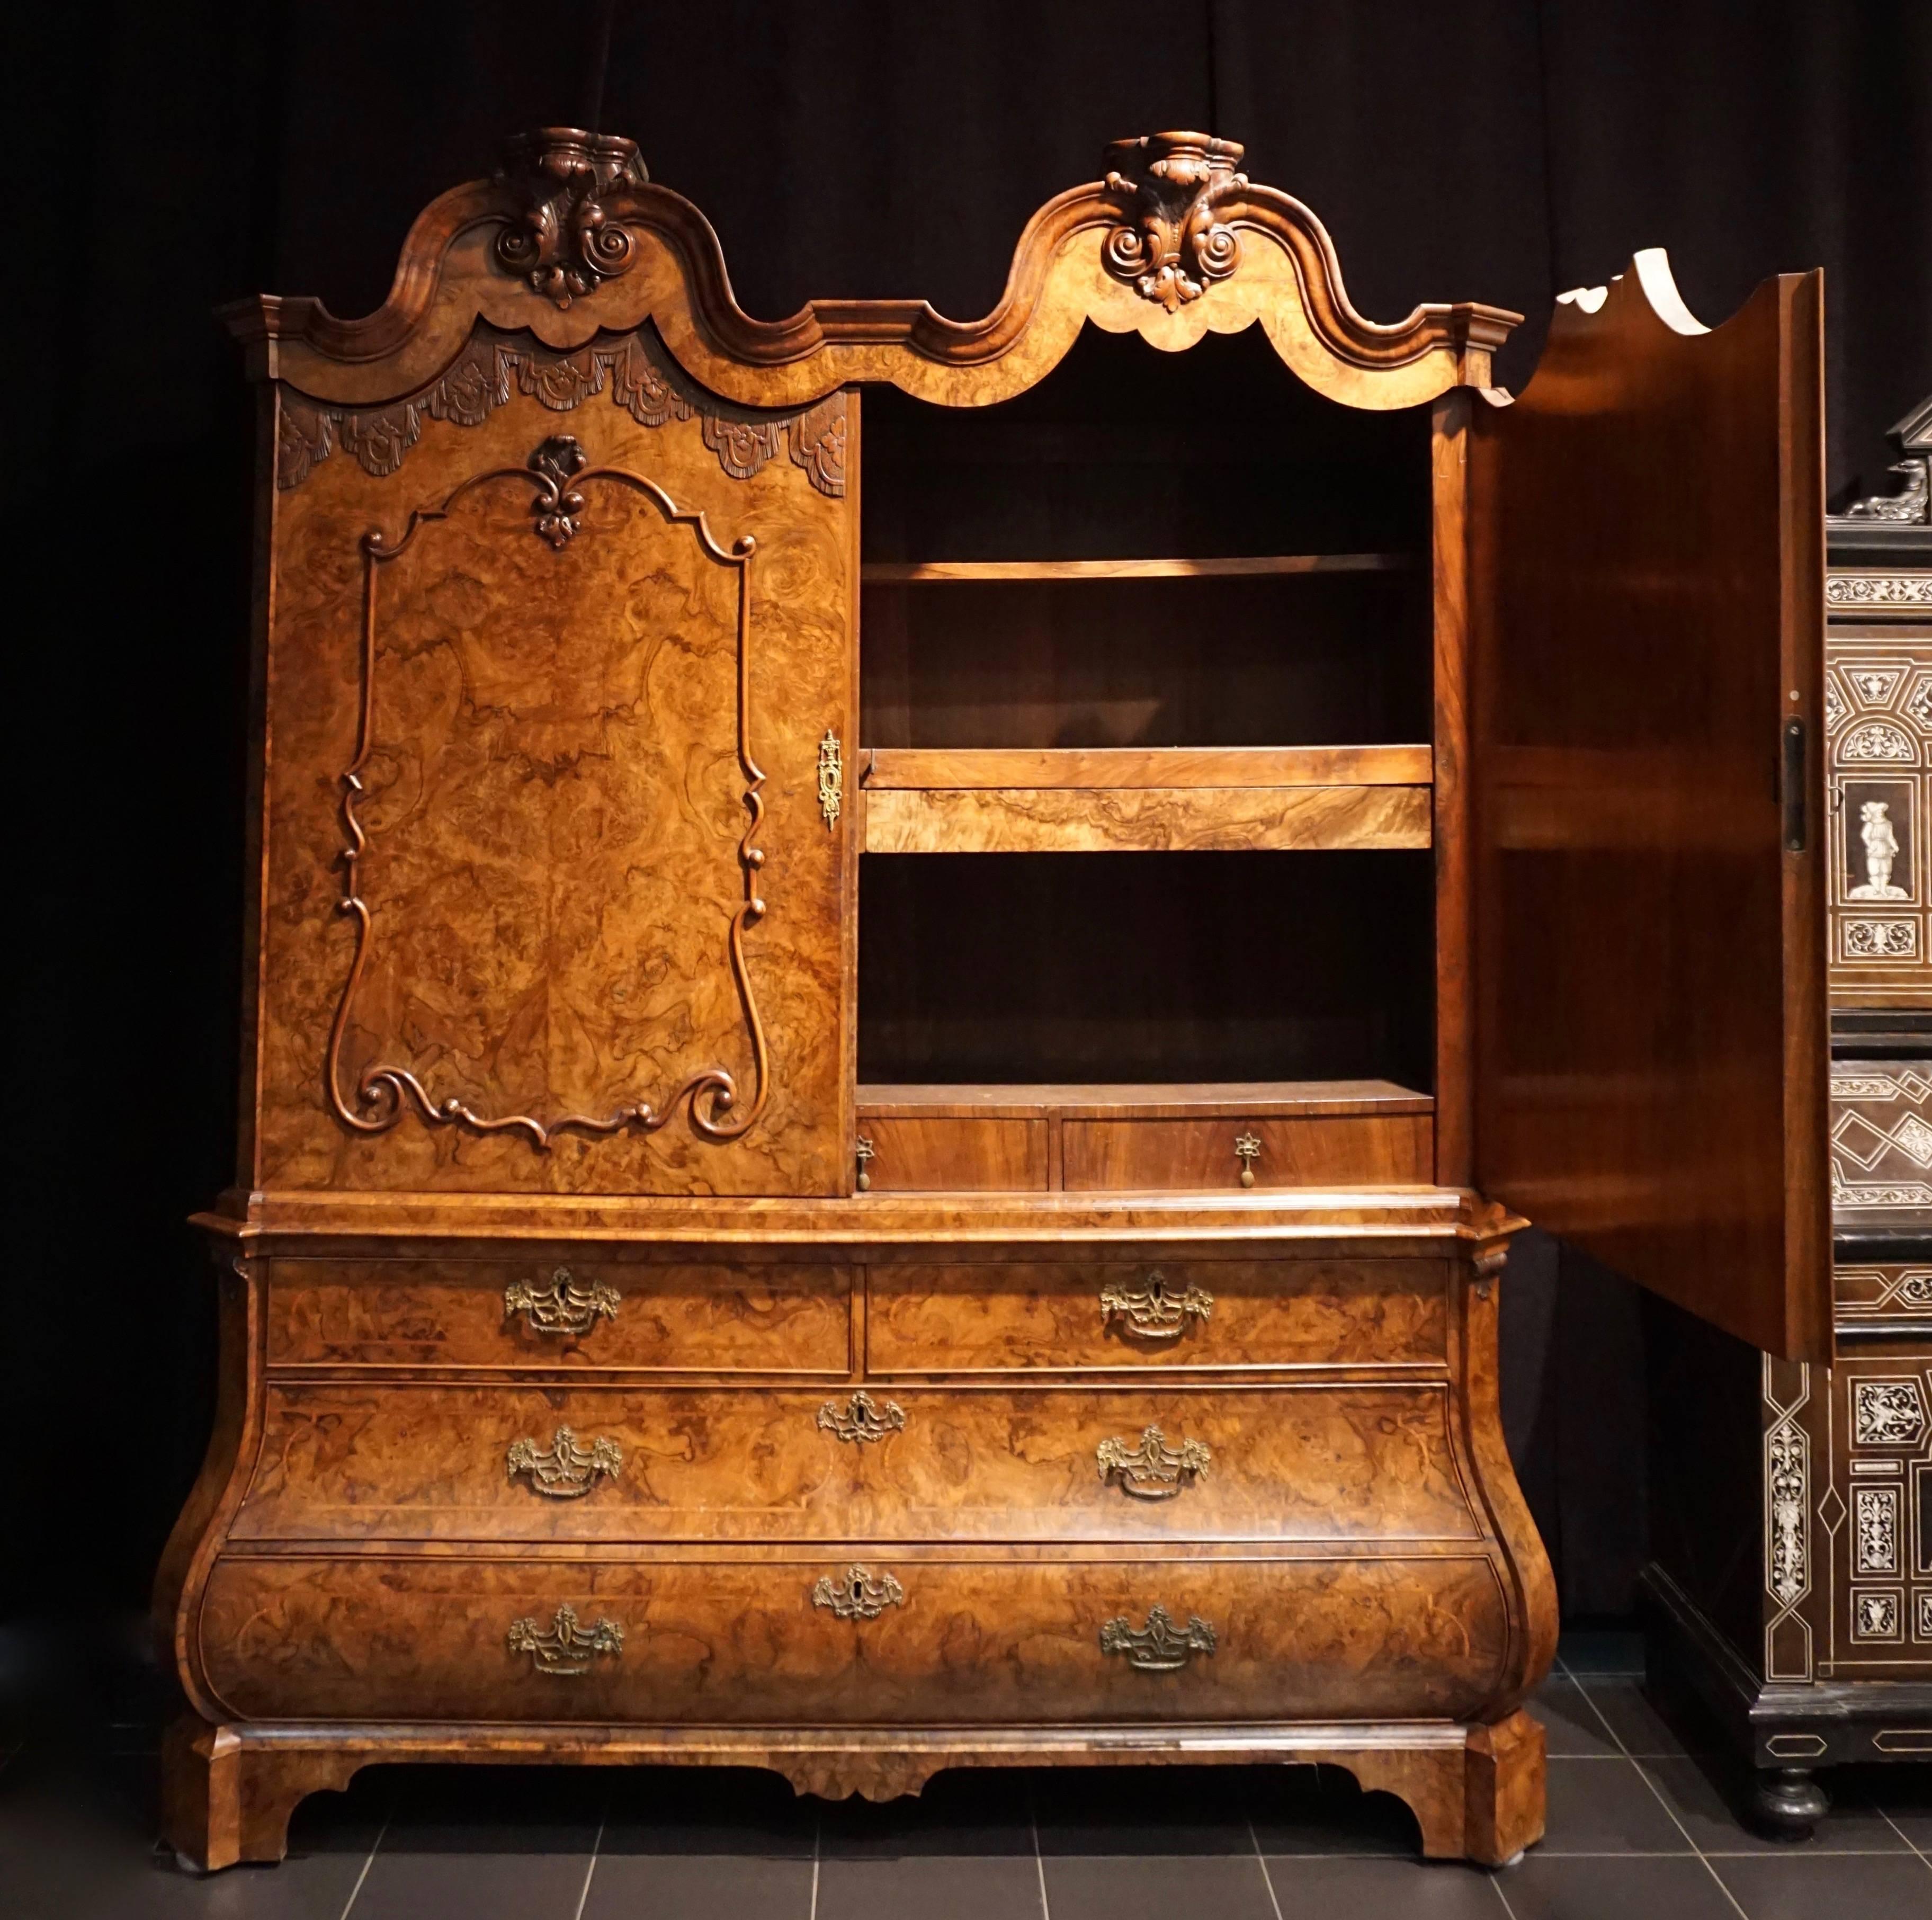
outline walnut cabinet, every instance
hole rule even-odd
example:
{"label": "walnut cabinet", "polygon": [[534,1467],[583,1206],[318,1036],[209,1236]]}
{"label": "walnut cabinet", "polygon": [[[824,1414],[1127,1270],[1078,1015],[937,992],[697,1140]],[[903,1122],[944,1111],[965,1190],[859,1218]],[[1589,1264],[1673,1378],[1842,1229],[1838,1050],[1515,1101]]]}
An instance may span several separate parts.
{"label": "walnut cabinet", "polygon": [[216,1433],[159,1577],[157,1608],[184,1698],[166,1760],[169,1834],[198,1864],[278,1858],[294,1802],[376,1760],[755,1764],[824,1795],[902,1793],[950,1766],[1329,1761],[1408,1801],[1428,1853],[1505,1860],[1543,1831],[1543,1733],[1521,1706],[1552,1657],[1553,1585],[1503,1448],[1496,1396],[1497,1289],[1510,1233],[1533,1215],[1773,1353],[1807,1360],[1826,1343],[1816,280],[1778,280],[1714,333],[1688,320],[1658,258],[1562,309],[1535,381],[1513,401],[1490,370],[1516,315],[1465,303],[1366,321],[1312,214],[1239,172],[1240,148],[1194,134],[1128,141],[1028,224],[997,308],[962,323],[916,302],[817,302],[777,322],[739,310],[712,230],[618,138],[549,130],[422,214],[382,310],[351,322],[307,300],[262,298],[230,316],[261,392],[254,815],[241,1168],[203,1226],[220,1269],[225,1358]]}

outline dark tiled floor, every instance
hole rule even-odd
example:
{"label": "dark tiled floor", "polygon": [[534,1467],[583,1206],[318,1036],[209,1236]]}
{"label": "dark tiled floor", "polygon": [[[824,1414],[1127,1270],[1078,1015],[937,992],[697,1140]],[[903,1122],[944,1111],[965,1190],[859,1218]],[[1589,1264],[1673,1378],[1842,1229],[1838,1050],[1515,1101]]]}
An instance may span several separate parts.
{"label": "dark tiled floor", "polygon": [[5,1920],[1172,1920],[1178,1913],[1237,1920],[1840,1920],[1932,1915],[1932,1768],[1880,1768],[1829,1777],[1837,1806],[1808,1847],[1760,1840],[1733,1810],[1745,1784],[1702,1730],[1666,1724],[1641,1694],[1632,1637],[1570,1636],[1538,1706],[1551,1737],[1550,1837],[1523,1862],[1496,1874],[1419,1862],[1414,1822],[1401,1804],[1330,1769],[1117,1769],[942,1774],[921,1798],[879,1807],[797,1800],[776,1778],[751,1772],[431,1768],[367,1769],[346,1794],[315,1796],[298,1810],[286,1864],[193,1879],[153,1849],[152,1734],[136,1714],[112,1730],[105,1751],[76,1758],[33,1739],[10,1756],[0,1742],[0,1915]]}

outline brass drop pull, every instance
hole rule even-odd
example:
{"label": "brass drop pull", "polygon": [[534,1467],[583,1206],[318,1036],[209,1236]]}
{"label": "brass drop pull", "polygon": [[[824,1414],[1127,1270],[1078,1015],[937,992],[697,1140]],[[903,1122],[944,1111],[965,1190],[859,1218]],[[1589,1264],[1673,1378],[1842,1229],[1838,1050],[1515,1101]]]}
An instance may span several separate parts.
{"label": "brass drop pull", "polygon": [[1212,1459],[1208,1445],[1197,1440],[1184,1440],[1178,1449],[1168,1447],[1157,1424],[1144,1428],[1137,1446],[1112,1437],[1102,1441],[1096,1449],[1100,1476],[1103,1483],[1117,1477],[1123,1490],[1132,1496],[1150,1499],[1172,1498],[1180,1491],[1184,1478],[1205,1480]]}
{"label": "brass drop pull", "polygon": [[1244,1132],[1236,1136],[1233,1150],[1240,1163],[1239,1183],[1245,1190],[1255,1185],[1254,1160],[1259,1156],[1262,1142],[1252,1132]]}
{"label": "brass drop pull", "polygon": [[842,1442],[862,1444],[884,1439],[889,1434],[904,1430],[908,1418],[898,1404],[889,1400],[881,1407],[862,1389],[855,1392],[843,1410],[832,1400],[822,1404],[815,1421],[819,1429],[832,1432]]}
{"label": "brass drop pull", "polygon": [[577,1435],[567,1426],[559,1426],[549,1449],[540,1450],[536,1440],[521,1438],[512,1442],[506,1456],[508,1476],[528,1474],[532,1490],[548,1497],[564,1498],[580,1497],[589,1492],[599,1474],[615,1478],[622,1467],[622,1453],[616,1442],[607,1438],[595,1438],[586,1448],[578,1444]]}
{"label": "brass drop pull", "polygon": [[1132,1628],[1126,1616],[1118,1616],[1106,1622],[1100,1630],[1099,1642],[1102,1655],[1120,1655],[1136,1670],[1148,1672],[1174,1672],[1186,1666],[1196,1654],[1213,1655],[1216,1648],[1216,1629],[1199,1616],[1191,1615],[1185,1628],[1180,1627],[1162,1605],[1156,1604],[1150,1610],[1145,1628]]}
{"label": "brass drop pull", "polygon": [[598,1280],[581,1286],[566,1267],[556,1269],[548,1287],[539,1287],[535,1282],[514,1282],[505,1289],[505,1317],[522,1312],[531,1330],[550,1336],[568,1337],[586,1334],[598,1318],[615,1319],[621,1298],[615,1287]]}
{"label": "brass drop pull", "polygon": [[854,1564],[836,1581],[830,1575],[820,1577],[812,1592],[811,1603],[815,1608],[829,1609],[840,1620],[877,1618],[888,1607],[904,1604],[903,1588],[890,1571],[874,1579],[863,1566]]}
{"label": "brass drop pull", "polygon": [[1158,1270],[1149,1273],[1144,1282],[1138,1287],[1113,1283],[1102,1288],[1098,1298],[1104,1325],[1118,1318],[1126,1336],[1151,1342],[1166,1342],[1179,1338],[1191,1316],[1204,1322],[1211,1315],[1213,1296],[1192,1283],[1178,1292],[1172,1291]]}
{"label": "brass drop pull", "polygon": [[872,1184],[868,1165],[877,1156],[873,1141],[862,1134],[856,1138],[854,1154],[857,1164],[856,1187],[859,1192],[868,1191]]}
{"label": "brass drop pull", "polygon": [[559,1606],[549,1630],[540,1631],[533,1616],[514,1620],[508,1630],[507,1646],[512,1654],[530,1653],[534,1672],[557,1677],[578,1677],[588,1671],[594,1658],[600,1654],[616,1655],[622,1651],[622,1630],[616,1623],[601,1617],[590,1628],[582,1626],[576,1611],[567,1604]]}

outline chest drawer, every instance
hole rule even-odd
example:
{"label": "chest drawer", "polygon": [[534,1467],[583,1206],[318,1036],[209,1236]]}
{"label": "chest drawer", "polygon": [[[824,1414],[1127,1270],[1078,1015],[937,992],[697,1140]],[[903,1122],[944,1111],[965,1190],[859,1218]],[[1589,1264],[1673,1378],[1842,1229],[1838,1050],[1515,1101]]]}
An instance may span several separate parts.
{"label": "chest drawer", "polygon": [[786,1540],[1019,1540],[1474,1539],[1478,1533],[1450,1444],[1446,1388],[1432,1384],[1226,1390],[1018,1388],[1011,1390],[576,1389],[333,1384],[272,1386],[259,1463],[230,1533],[232,1539],[662,1541]]}
{"label": "chest drawer", "polygon": [[1492,1568],[1480,1556],[1336,1560],[1012,1560],[878,1552],[870,1547],[808,1556],[619,1562],[230,1558],[216,1566],[200,1618],[200,1656],[215,1694],[236,1718],[802,1724],[942,1724],[1448,1718],[1472,1714],[1496,1687],[1508,1646],[1507,1610]]}
{"label": "chest drawer", "polygon": [[1016,1369],[1234,1368],[1339,1364],[1445,1362],[1450,1263],[1424,1258],[1351,1262],[1210,1260],[1150,1262],[909,1264],[869,1269],[866,1340],[868,1373],[876,1376],[970,1374]]}
{"label": "chest drawer", "polygon": [[580,1261],[332,1260],[278,1258],[271,1264],[267,1311],[267,1354],[270,1366],[350,1366],[400,1369],[582,1367],[844,1375],[851,1371],[851,1270],[827,1264],[724,1264]]}
{"label": "chest drawer", "polygon": [[859,1123],[861,1162],[868,1190],[876,1192],[1042,1191],[1048,1186],[1048,1124],[1045,1119],[934,1118],[862,1118]]}
{"label": "chest drawer", "polygon": [[1426,1114],[1260,1119],[1066,1120],[1062,1130],[1063,1184],[1066,1191],[1207,1190],[1250,1186],[1262,1188],[1426,1184],[1433,1179],[1432,1118]]}

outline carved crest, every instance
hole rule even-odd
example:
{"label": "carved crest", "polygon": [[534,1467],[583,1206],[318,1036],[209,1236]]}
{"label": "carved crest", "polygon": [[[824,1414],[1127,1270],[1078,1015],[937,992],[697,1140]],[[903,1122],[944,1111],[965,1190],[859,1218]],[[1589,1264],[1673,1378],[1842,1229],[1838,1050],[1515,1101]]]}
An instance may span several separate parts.
{"label": "carved crest", "polygon": [[1131,202],[1130,221],[1109,230],[1102,254],[1107,270],[1171,312],[1201,297],[1210,283],[1231,276],[1240,262],[1240,244],[1233,228],[1216,218],[1217,204],[1249,185],[1246,176],[1234,171],[1245,151],[1240,145],[1193,133],[1167,133],[1114,143],[1107,149],[1106,190]]}
{"label": "carved crest", "polygon": [[526,464],[537,478],[540,490],[530,504],[538,534],[560,550],[578,530],[578,517],[584,509],[584,496],[568,484],[589,464],[579,441],[567,435],[544,439],[531,454]]}
{"label": "carved crest", "polygon": [[649,178],[634,140],[558,128],[517,136],[508,143],[499,178],[525,202],[519,220],[500,231],[494,249],[498,264],[562,308],[628,268],[635,251],[628,230],[608,220],[601,199],[616,186],[646,184]]}

